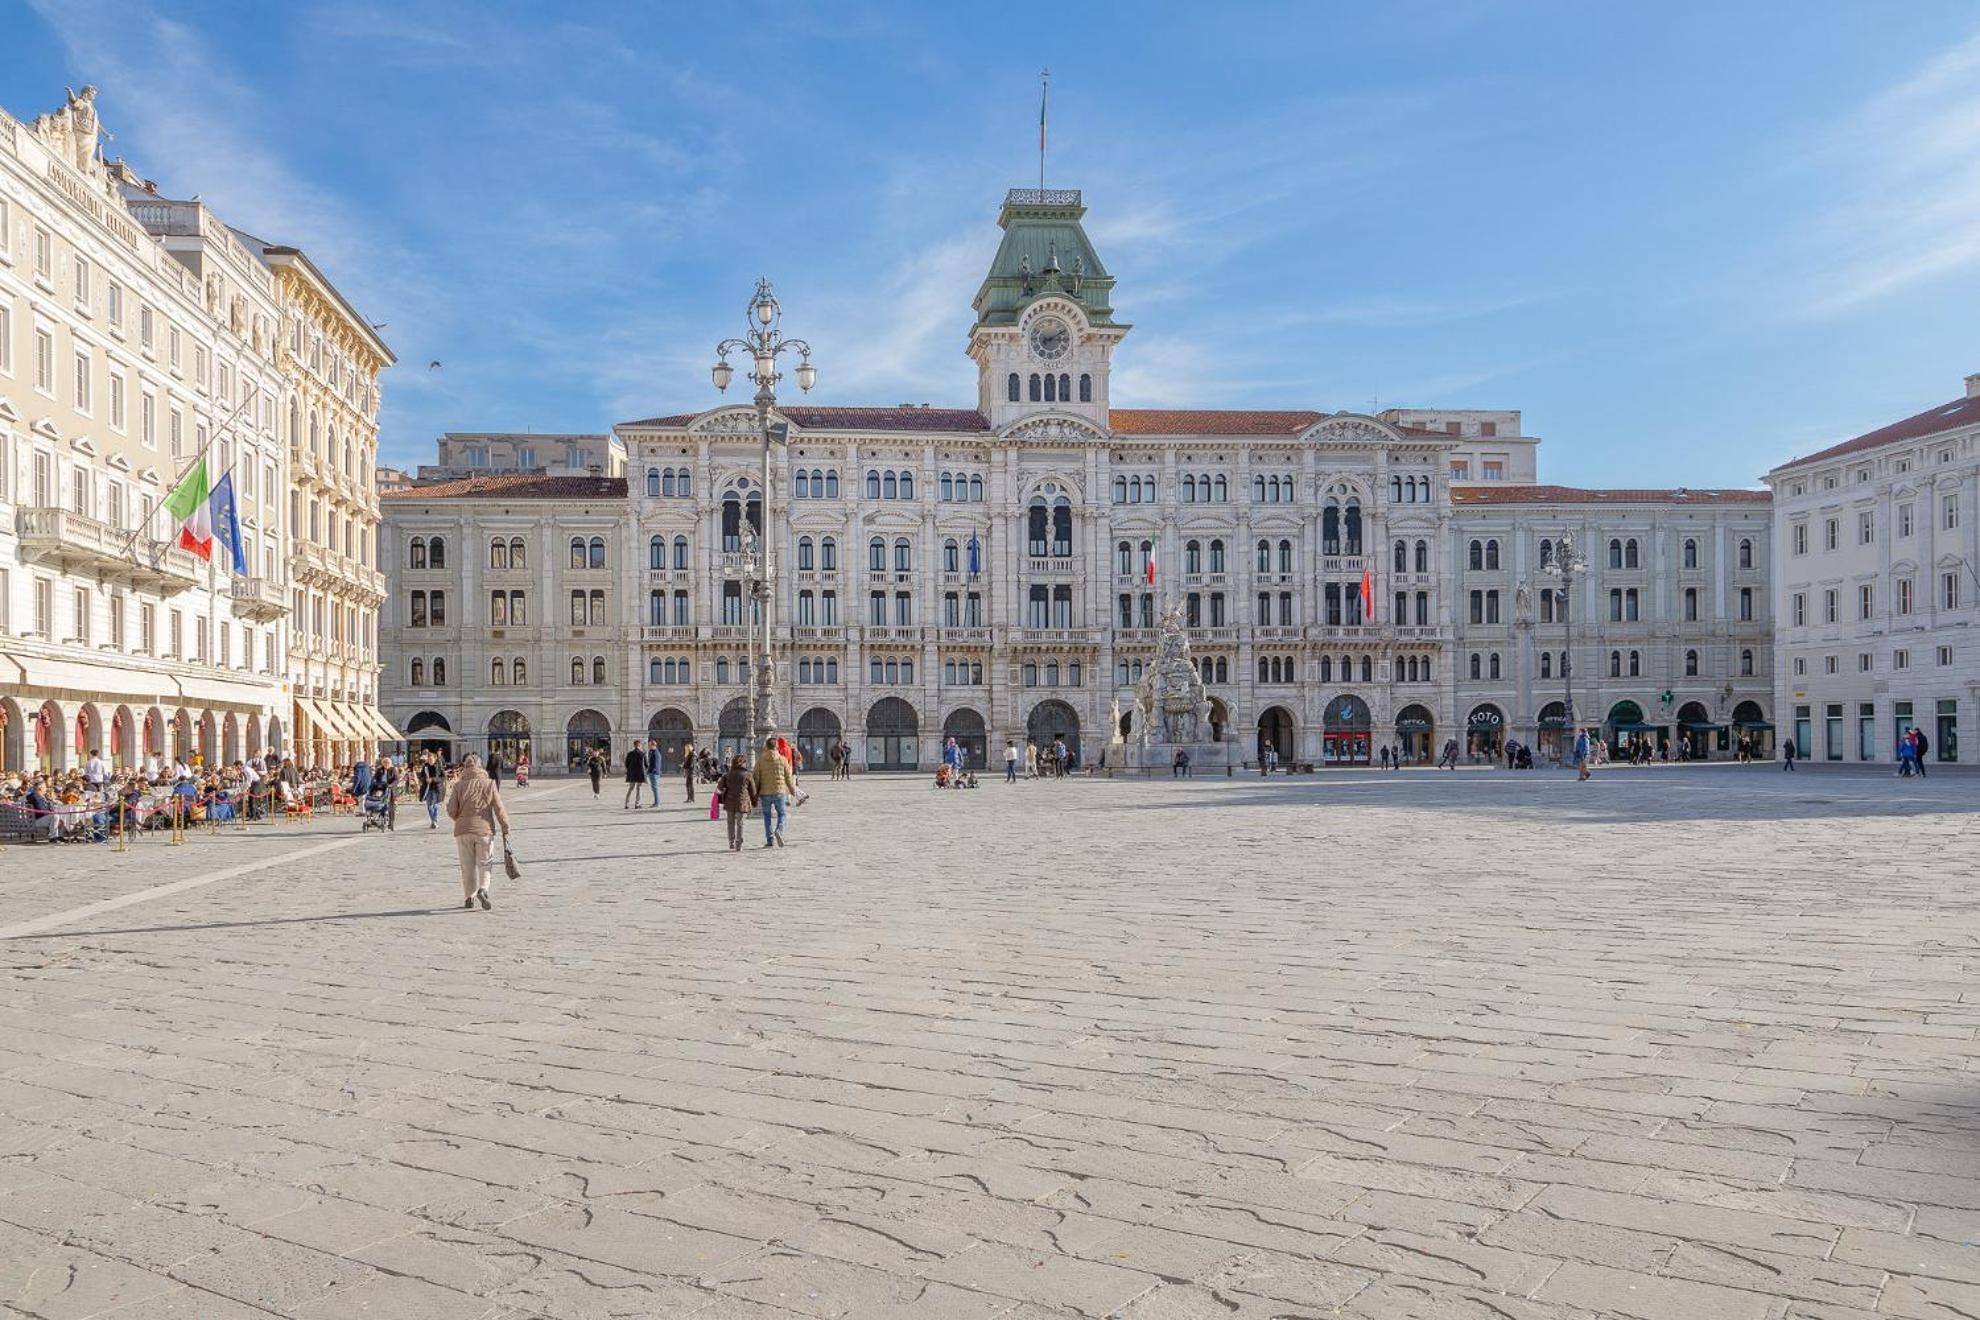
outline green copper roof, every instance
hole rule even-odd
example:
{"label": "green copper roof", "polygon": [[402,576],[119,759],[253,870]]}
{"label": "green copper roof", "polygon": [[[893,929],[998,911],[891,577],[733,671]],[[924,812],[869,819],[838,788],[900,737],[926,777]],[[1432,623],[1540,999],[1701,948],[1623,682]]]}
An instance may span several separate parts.
{"label": "green copper roof", "polygon": [[1111,295],[1114,279],[1106,271],[1080,223],[1085,211],[1078,190],[1013,189],[1008,193],[998,218],[1005,235],[974,301],[979,326],[1006,326],[1015,324],[1025,307],[1037,298],[1052,293],[1077,300],[1094,325],[1113,326]]}

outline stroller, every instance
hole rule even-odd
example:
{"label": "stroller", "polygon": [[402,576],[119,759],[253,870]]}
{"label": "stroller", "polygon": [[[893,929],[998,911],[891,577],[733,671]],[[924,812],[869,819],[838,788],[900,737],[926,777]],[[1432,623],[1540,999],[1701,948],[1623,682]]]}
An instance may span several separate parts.
{"label": "stroller", "polygon": [[383,831],[388,827],[391,803],[389,793],[384,786],[375,784],[367,792],[361,802],[362,819],[361,832],[376,829]]}

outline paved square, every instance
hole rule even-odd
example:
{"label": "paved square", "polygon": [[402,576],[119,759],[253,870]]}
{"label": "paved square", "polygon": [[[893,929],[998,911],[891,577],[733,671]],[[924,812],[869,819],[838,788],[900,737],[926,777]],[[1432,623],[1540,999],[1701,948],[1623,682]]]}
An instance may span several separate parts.
{"label": "paved square", "polygon": [[1722,767],[1609,771],[1585,786],[1560,773],[1338,773],[1303,779],[1037,783],[939,795],[917,780],[816,781],[787,850],[730,855],[702,803],[629,814],[561,781],[509,793],[526,877],[466,914],[445,832],[356,837],[352,822],[117,855],[87,848],[0,851],[0,929],[20,927],[185,880],[225,875],[0,942],[0,1311],[40,1316],[771,1317],[994,1317],[1804,1320],[1980,1316],[1980,1078],[1975,1077],[1975,779]]}

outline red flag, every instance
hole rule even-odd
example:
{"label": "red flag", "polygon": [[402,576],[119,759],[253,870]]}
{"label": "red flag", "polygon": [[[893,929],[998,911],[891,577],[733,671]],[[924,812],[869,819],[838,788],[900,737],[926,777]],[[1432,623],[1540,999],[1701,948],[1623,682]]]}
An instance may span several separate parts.
{"label": "red flag", "polygon": [[1360,590],[1361,597],[1364,609],[1364,621],[1373,623],[1373,605],[1372,570],[1365,568]]}
{"label": "red flag", "polygon": [[1146,563],[1146,583],[1152,587],[1156,582],[1156,559],[1159,552],[1159,535],[1154,540],[1152,548]]}

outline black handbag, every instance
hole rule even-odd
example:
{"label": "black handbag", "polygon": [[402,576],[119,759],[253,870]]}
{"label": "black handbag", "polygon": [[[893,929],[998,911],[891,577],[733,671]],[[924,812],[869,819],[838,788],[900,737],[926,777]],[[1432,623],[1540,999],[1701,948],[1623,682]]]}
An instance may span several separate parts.
{"label": "black handbag", "polygon": [[503,868],[508,879],[513,881],[520,879],[520,869],[512,851],[505,845],[503,852]]}

